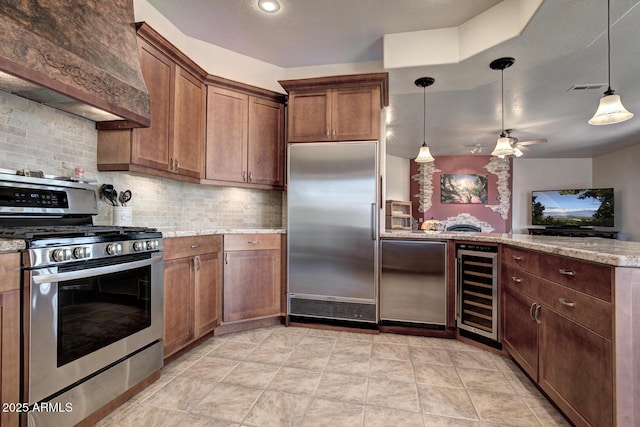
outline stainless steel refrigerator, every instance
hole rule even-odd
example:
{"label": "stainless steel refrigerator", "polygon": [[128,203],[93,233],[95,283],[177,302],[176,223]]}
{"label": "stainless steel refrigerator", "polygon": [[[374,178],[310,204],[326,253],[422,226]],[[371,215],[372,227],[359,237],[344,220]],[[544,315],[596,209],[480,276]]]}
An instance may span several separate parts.
{"label": "stainless steel refrigerator", "polygon": [[378,197],[379,193],[378,154],[378,142],[302,143],[289,145],[288,222],[288,313],[291,317],[316,318],[372,323],[377,321],[376,299],[378,234]]}

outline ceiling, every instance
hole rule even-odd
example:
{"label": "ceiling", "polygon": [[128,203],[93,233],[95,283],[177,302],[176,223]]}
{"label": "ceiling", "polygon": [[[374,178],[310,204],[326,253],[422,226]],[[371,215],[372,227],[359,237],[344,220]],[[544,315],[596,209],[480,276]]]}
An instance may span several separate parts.
{"label": "ceiling", "polygon": [[[413,81],[422,76],[435,77],[435,84],[426,89],[426,139],[434,157],[448,155],[470,155],[474,145],[480,144],[483,156],[490,153],[501,130],[500,73],[489,68],[490,61],[505,56],[515,57],[515,64],[504,71],[505,128],[513,129],[512,135],[522,141],[546,137],[549,142],[527,147],[526,158],[573,157],[590,157],[640,143],[640,42],[640,0],[611,0],[611,85],[626,107],[637,116],[624,123],[605,126],[589,126],[586,121],[594,114],[607,82],[607,8],[605,0],[545,0],[519,35],[453,63],[387,69],[390,77],[390,99],[387,146],[388,154],[409,158],[415,157],[423,139],[423,89],[415,86]],[[514,0],[281,0],[281,9],[276,15],[259,12],[256,0],[192,0],[188,3],[169,0],[147,0],[186,35],[286,68],[385,60],[383,35],[460,26],[489,9]],[[573,85],[605,85],[596,89],[570,90]],[[494,23],[497,28],[507,27],[511,20]]]}

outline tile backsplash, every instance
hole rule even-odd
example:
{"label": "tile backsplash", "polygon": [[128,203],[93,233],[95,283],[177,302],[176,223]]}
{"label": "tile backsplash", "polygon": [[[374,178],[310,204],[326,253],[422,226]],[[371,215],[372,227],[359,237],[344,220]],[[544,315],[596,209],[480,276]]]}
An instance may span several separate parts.
{"label": "tile backsplash", "polygon": [[[97,133],[95,123],[4,92],[0,91],[0,168],[40,170],[46,173],[64,176],[73,175],[76,167],[85,167],[85,177],[97,180],[98,189],[104,183],[113,184],[117,191],[132,190],[132,200],[127,204],[133,208],[133,225],[163,228],[194,229],[233,228],[280,228],[284,226],[283,211],[284,193],[279,191],[255,190],[194,184],[124,172],[98,172],[97,167]],[[99,214],[94,220],[95,224],[112,224],[112,206],[99,199]]]}

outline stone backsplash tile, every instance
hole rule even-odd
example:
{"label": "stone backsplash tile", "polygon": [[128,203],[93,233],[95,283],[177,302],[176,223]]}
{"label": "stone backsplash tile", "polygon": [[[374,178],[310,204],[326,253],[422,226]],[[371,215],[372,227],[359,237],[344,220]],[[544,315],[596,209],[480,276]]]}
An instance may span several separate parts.
{"label": "stone backsplash tile", "polygon": [[[128,205],[133,208],[133,225],[166,228],[210,229],[217,228],[281,228],[285,226],[283,192],[200,185],[124,172],[98,172],[96,159],[97,147],[97,134],[95,123],[4,92],[0,92],[0,168],[41,170],[49,174],[68,176],[73,174],[75,167],[85,167],[85,177],[97,180],[98,189],[104,183],[112,184],[120,192],[130,188],[133,195]],[[93,223],[103,225],[112,223],[112,206],[99,199],[99,212]]]}

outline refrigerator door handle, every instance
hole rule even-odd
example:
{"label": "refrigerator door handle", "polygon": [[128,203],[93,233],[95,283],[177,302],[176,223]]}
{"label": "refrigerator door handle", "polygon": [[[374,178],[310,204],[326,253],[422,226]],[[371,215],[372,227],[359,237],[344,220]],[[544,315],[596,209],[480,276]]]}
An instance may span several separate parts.
{"label": "refrigerator door handle", "polygon": [[377,238],[377,203],[371,203],[371,240],[376,240]]}

